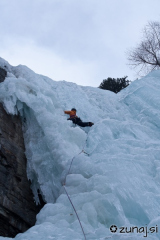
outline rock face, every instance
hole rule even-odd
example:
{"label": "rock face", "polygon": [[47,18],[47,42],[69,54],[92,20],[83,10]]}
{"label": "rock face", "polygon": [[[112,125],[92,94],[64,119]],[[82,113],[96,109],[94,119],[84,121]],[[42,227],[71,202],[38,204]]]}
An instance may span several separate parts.
{"label": "rock face", "polygon": [[0,69],[0,83],[3,82],[7,74],[6,70],[1,68]]}
{"label": "rock face", "polygon": [[[26,158],[24,153],[25,151],[23,136],[21,120],[19,116],[14,116],[7,114],[0,102],[0,236],[9,237],[13,237],[17,234],[25,231],[29,228],[35,224],[36,219],[36,215],[39,211],[42,206],[37,206],[34,202],[33,196],[32,192],[30,188],[30,184],[27,178],[26,171]],[[2,82],[6,75],[6,71],[0,68],[0,82]]]}

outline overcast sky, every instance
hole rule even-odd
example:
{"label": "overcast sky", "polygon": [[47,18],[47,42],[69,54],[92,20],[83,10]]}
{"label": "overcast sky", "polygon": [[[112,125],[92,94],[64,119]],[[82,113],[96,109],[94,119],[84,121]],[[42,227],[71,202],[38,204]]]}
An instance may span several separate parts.
{"label": "overcast sky", "polygon": [[64,80],[74,82],[80,85],[97,87],[106,78],[111,77],[115,78],[127,76],[130,81],[138,78],[133,69],[132,71],[127,64],[127,58],[126,51],[131,48],[137,46],[142,37],[142,30],[148,21],[160,21],[160,0],[0,0],[0,56],[9,62],[11,65],[16,66],[20,64],[27,66],[37,73],[45,75],[55,80]]}

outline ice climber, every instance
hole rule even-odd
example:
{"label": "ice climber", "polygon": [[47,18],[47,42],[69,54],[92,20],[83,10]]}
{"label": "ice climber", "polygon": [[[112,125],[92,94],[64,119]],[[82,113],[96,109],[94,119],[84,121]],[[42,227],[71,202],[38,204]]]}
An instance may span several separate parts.
{"label": "ice climber", "polygon": [[69,114],[71,116],[66,120],[72,120],[73,123],[78,125],[82,127],[85,127],[90,126],[90,127],[95,124],[91,122],[82,122],[82,121],[76,114],[76,109],[74,108],[72,108],[71,111],[64,111],[65,114]]}

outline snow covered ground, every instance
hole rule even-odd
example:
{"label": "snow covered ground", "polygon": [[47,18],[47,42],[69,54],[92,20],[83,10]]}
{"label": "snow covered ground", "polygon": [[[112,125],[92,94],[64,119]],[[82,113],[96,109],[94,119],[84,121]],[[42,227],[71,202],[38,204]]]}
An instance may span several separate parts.
{"label": "snow covered ground", "polygon": [[[107,239],[120,240],[132,240],[145,238],[155,240],[160,239],[160,112],[159,108],[160,100],[160,71],[156,71],[141,79],[134,82],[128,87],[117,95],[111,92],[91,87],[84,87],[64,81],[57,82],[36,73],[24,66],[11,67],[5,60],[0,59],[0,66],[5,67],[8,72],[6,80],[0,84],[0,102],[3,102],[8,113],[15,114],[19,111],[22,117],[27,159],[27,173],[32,182],[32,187],[36,201],[38,202],[37,189],[39,189],[47,203],[37,216],[36,225],[24,233],[16,235],[15,240],[77,240],[88,239],[103,240]],[[66,120],[68,116],[64,114],[64,110],[69,110],[73,107],[77,108],[77,115],[84,121],[90,121],[96,124],[91,127],[81,128]],[[69,195],[80,219],[83,231],[72,206],[65,192],[65,187]],[[0,240],[12,238],[0,237]],[[65,178],[66,183],[64,187]]]}

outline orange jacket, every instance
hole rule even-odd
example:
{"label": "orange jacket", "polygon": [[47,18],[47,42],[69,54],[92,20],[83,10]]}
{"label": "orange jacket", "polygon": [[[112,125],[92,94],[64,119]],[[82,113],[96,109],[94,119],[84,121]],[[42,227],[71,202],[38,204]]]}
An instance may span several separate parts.
{"label": "orange jacket", "polygon": [[76,115],[76,111],[64,111],[65,114],[69,114],[70,116],[70,118],[78,117]]}

